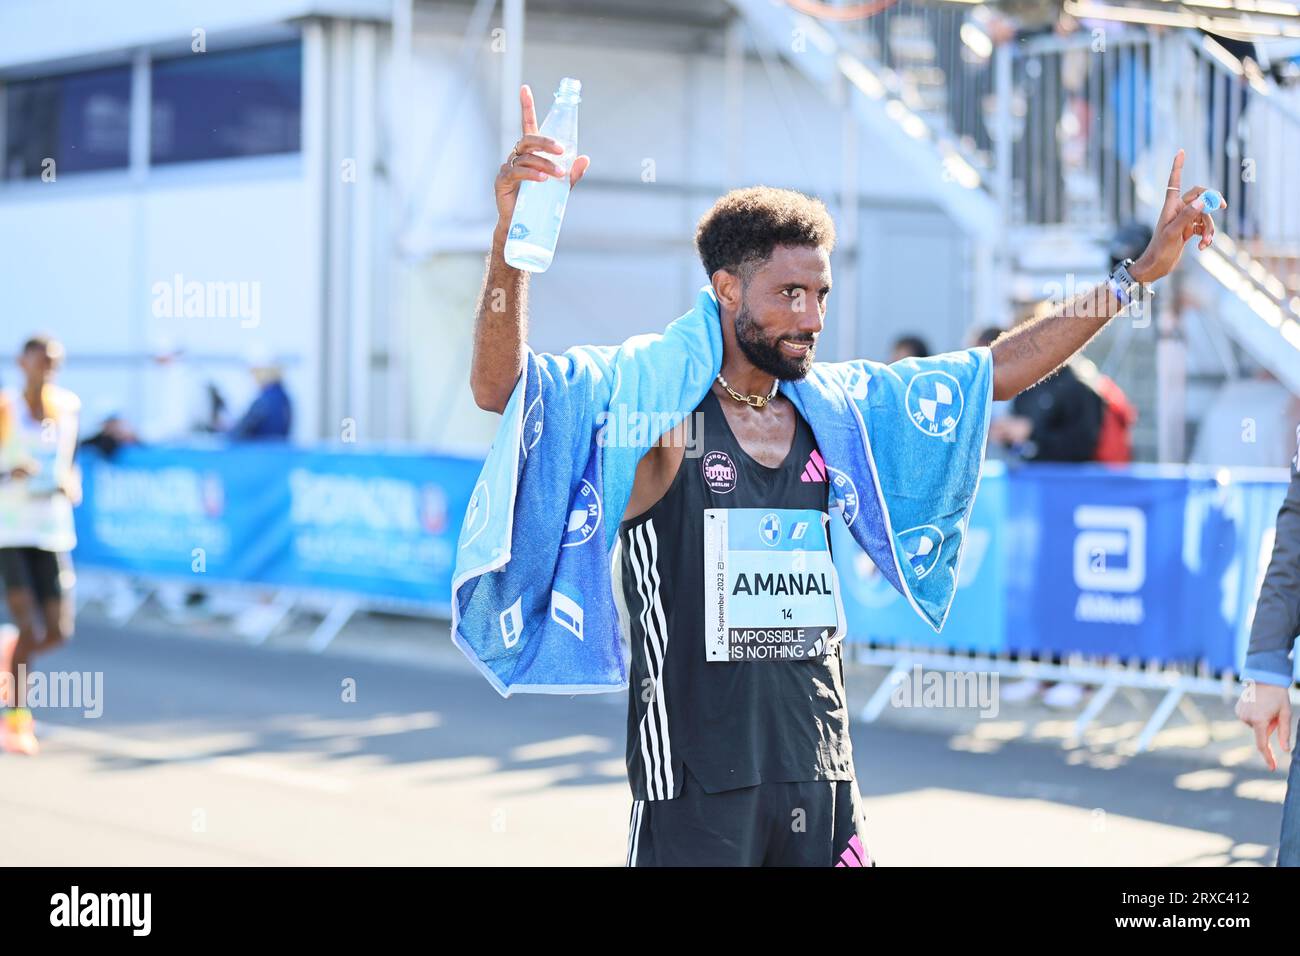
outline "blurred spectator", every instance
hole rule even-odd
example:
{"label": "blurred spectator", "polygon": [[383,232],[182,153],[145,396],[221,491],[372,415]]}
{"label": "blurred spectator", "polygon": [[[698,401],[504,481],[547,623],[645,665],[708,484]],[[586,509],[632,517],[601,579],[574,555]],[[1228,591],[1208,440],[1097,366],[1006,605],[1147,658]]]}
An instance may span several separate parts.
{"label": "blurred spectator", "polygon": [[228,406],[220,390],[214,382],[206,382],[204,388],[207,410],[205,418],[198,426],[199,432],[212,433],[217,433],[225,431],[227,427],[227,416]]}
{"label": "blurred spectator", "polygon": [[1124,464],[1132,462],[1132,432],[1138,417],[1137,409],[1115,381],[1100,371],[1092,361],[1080,354],[1070,360],[1070,368],[1083,384],[1098,394],[1102,404],[1102,417],[1097,441],[1093,454],[1093,461],[1115,464]]}
{"label": "blurred spectator", "polygon": [[[231,430],[232,422],[227,403],[217,385],[209,376],[211,369],[188,354],[185,349],[169,338],[163,337],[155,341],[150,365],[146,369],[147,392],[158,400],[150,403],[138,428],[142,441],[162,443],[187,440],[194,435],[225,434]],[[249,364],[270,364],[269,358],[249,356]]]}
{"label": "blurred spectator", "polygon": [[139,444],[139,438],[128,422],[118,412],[109,412],[101,421],[99,428],[94,434],[84,439],[79,443],[79,447],[92,447],[108,458],[112,458],[121,447]]}
{"label": "blurred spectator", "polygon": [[75,580],[71,553],[77,542],[73,510],[81,499],[81,482],[75,460],[81,401],[74,393],[54,383],[65,354],[62,345],[50,336],[34,336],[25,342],[17,358],[24,383],[0,395],[0,565],[9,615],[15,626],[0,647],[0,705],[4,710],[0,741],[4,751],[34,756],[38,751],[31,711],[15,692],[15,675],[27,674],[35,657],[60,647],[73,633],[75,604],[70,593]]}
{"label": "blurred spectator", "polygon": [[[1119,386],[1080,353],[1072,358],[1055,373],[1019,395],[1010,403],[1012,414],[992,418],[989,430],[990,447],[997,445],[1008,448],[1015,459],[1039,462],[1092,462],[1126,463],[1132,460],[1131,432],[1137,419],[1137,411]],[[976,344],[987,344],[999,333],[997,329],[986,329],[976,337]],[[1041,303],[1023,316],[1021,322],[1034,320],[1040,309],[1054,308],[1053,304]]]}
{"label": "blurred spectator", "polygon": [[291,400],[282,382],[282,370],[273,360],[257,358],[250,363],[250,370],[260,389],[258,394],[244,414],[230,430],[229,435],[234,440],[287,440],[290,436],[292,413]]}
{"label": "blurred spectator", "polygon": [[1153,236],[1152,228],[1144,223],[1134,221],[1128,221],[1118,227],[1108,244],[1107,251],[1110,265],[1108,271],[1113,271],[1118,264],[1128,258],[1137,259],[1148,246]]}
{"label": "blurred spectator", "polygon": [[194,371],[187,360],[183,348],[170,338],[162,337],[153,343],[151,361],[144,369],[144,389],[152,400],[141,411],[137,430],[143,441],[160,443],[187,440],[194,430],[199,416],[199,397],[195,388]]}
{"label": "blurred spectator", "polygon": [[889,362],[891,363],[907,358],[923,358],[932,354],[926,341],[918,335],[907,333],[897,338],[893,344]]}
{"label": "blurred spectator", "polygon": [[1097,393],[1082,382],[1068,362],[1058,372],[1017,396],[1012,402],[1013,414],[990,423],[990,440],[1009,448],[1018,459],[1039,462],[1087,462],[1093,460],[1100,434],[1103,415],[1103,401]]}

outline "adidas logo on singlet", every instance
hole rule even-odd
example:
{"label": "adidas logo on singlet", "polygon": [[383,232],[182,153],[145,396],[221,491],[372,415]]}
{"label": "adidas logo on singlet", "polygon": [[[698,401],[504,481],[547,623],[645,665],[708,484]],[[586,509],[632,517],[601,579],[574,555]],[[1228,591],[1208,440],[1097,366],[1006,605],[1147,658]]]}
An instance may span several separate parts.
{"label": "adidas logo on singlet", "polygon": [[802,482],[817,482],[824,483],[828,480],[826,467],[824,461],[818,451],[814,449],[804,467],[801,477]]}

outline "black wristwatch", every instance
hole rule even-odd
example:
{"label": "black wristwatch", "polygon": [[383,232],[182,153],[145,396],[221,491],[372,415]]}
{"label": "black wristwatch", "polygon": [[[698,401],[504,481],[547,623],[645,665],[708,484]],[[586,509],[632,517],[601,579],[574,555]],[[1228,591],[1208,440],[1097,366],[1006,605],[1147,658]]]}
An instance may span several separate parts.
{"label": "black wristwatch", "polygon": [[1129,268],[1136,262],[1131,258],[1126,258],[1115,267],[1108,278],[1108,283],[1115,292],[1121,303],[1121,308],[1126,308],[1143,287],[1142,283],[1132,277]]}

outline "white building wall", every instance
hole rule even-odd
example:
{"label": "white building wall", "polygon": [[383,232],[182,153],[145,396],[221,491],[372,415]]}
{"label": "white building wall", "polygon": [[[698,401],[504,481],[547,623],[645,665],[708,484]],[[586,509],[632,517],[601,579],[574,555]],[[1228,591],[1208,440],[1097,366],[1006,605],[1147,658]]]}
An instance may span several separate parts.
{"label": "white building wall", "polygon": [[139,47],[179,44],[188,48],[195,30],[201,30],[214,43],[238,39],[240,31],[261,31],[271,24],[286,24],[309,15],[385,19],[391,11],[391,0],[110,0],[6,0],[0,7],[0,69],[86,58],[95,58]]}
{"label": "white building wall", "polygon": [[[138,181],[125,172],[61,178],[57,184],[0,184],[0,278],[7,295],[2,352],[37,327],[55,331],[70,345],[66,384],[83,392],[90,411],[114,406],[162,438],[191,412],[206,378],[218,382],[238,413],[253,391],[242,361],[252,351],[286,358],[299,440],[335,437],[340,413],[359,419],[362,440],[406,439],[455,450],[482,451],[496,420],[475,408],[467,386],[473,315],[494,209],[490,184],[500,162],[500,54],[483,37],[470,74],[460,72],[461,33],[469,6],[418,4],[410,81],[396,83],[387,25],[377,34],[378,105],[338,102],[356,87],[351,47],[306,21],[322,47],[304,51],[304,69],[320,62],[325,75],[305,91],[303,154],[288,160],[236,160],[149,172]],[[572,200],[555,265],[532,283],[530,343],[543,351],[589,342],[611,343],[666,324],[689,307],[705,278],[692,243],[696,220],[728,186],[760,182],[822,195],[838,219],[842,169],[840,111],[791,69],[751,54],[745,63],[739,143],[729,150],[724,122],[722,38],[711,31],[663,26],[653,32],[616,21],[528,15],[522,68],[544,114],[560,76],[576,75],[585,83],[579,147],[593,157],[592,171]],[[969,318],[968,246],[947,217],[927,203],[888,143],[860,142],[860,236],[841,236],[834,268],[846,278],[855,244],[860,251],[855,312],[846,316],[833,298],[823,358],[836,358],[837,323],[853,322],[857,354],[881,359],[895,334],[920,331],[937,350],[959,346]],[[390,6],[364,0],[235,2],[124,3],[98,31],[99,6],[87,0],[14,0],[0,9],[0,70],[123,54],[137,45],[186,43],[192,27],[205,27],[212,45],[299,27],[291,18],[336,9],[382,19]],[[153,315],[152,289],[178,275],[200,281],[258,283],[262,311],[257,325]],[[376,144],[369,218],[356,216],[354,190],[334,181],[364,132]],[[357,255],[373,257],[371,290],[357,303]],[[159,368],[149,356],[173,348],[186,352],[180,364]],[[369,315],[367,335],[348,331],[354,315]],[[80,15],[85,30],[51,29]],[[346,353],[368,341],[372,357]]]}
{"label": "white building wall", "polygon": [[[840,111],[794,71],[751,55],[745,65],[739,167],[729,181],[727,131],[722,120],[724,61],[703,35],[660,49],[646,49],[635,28],[528,16],[522,75],[537,97],[540,122],[561,76],[574,75],[584,82],[578,148],[592,157],[591,170],[570,201],[555,263],[531,282],[529,343],[537,350],[558,351],[579,343],[615,343],[640,332],[659,329],[690,307],[697,289],[707,281],[693,247],[697,218],[731,185],[768,184],[821,195],[837,219],[842,172]],[[404,305],[413,373],[411,432],[418,439],[467,450],[486,446],[497,418],[475,409],[467,387],[473,313],[490,227],[495,218],[490,184],[503,157],[497,144],[500,56],[485,46],[469,76],[455,70],[461,35],[447,26],[417,23],[415,78],[405,111],[408,132],[416,143],[444,140],[450,146],[438,168],[426,167],[421,217],[404,235],[412,250],[430,252],[433,258],[405,269]],[[961,347],[971,319],[966,243],[949,218],[923,200],[907,168],[882,143],[860,142],[860,271],[856,315],[838,313],[833,293],[828,323],[854,322],[858,355],[883,359],[894,336],[919,331],[937,350]],[[434,131],[448,96],[464,98],[450,129]],[[846,272],[853,238],[841,234],[835,268]],[[834,359],[836,334],[829,325],[822,355]],[[439,253],[439,237],[462,248],[456,253]]]}

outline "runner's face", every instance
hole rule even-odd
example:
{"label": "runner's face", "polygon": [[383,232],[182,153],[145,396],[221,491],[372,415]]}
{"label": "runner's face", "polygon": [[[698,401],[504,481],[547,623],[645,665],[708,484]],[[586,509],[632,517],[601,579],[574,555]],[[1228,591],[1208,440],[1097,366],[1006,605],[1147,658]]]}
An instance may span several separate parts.
{"label": "runner's face", "polygon": [[58,356],[46,347],[34,347],[21,353],[18,362],[29,384],[34,385],[45,384],[53,379],[59,364]]}
{"label": "runner's face", "polygon": [[751,274],[747,282],[742,283],[741,301],[735,324],[737,343],[748,360],[757,368],[782,380],[797,380],[806,376],[814,360],[816,343],[824,325],[826,305],[831,286],[830,257],[825,249],[808,246],[777,246],[768,260]]}

